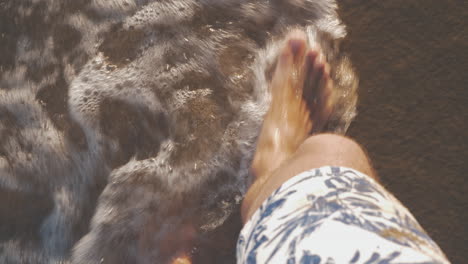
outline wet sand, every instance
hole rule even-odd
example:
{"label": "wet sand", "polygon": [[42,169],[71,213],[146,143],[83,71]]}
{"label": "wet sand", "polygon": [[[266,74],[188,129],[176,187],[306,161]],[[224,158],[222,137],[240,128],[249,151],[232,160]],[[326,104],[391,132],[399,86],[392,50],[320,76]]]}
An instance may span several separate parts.
{"label": "wet sand", "polygon": [[339,1],[341,17],[348,28],[348,37],[344,45],[345,51],[349,53],[360,78],[358,114],[348,133],[366,147],[383,182],[414,214],[421,224],[445,252],[452,263],[464,263],[468,257],[466,249],[468,242],[468,175],[468,142],[467,138],[468,124],[467,56],[468,38],[468,9],[462,7],[463,1],[417,0],[373,1],[344,1]]}

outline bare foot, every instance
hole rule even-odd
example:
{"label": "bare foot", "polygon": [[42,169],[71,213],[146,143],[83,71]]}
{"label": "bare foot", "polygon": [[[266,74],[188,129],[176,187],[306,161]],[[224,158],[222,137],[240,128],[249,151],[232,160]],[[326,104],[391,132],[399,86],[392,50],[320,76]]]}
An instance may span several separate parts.
{"label": "bare foot", "polygon": [[318,48],[310,49],[308,47],[305,33],[301,31],[295,31],[289,34],[288,40],[279,57],[270,87],[272,96],[271,106],[266,115],[257,144],[255,156],[251,167],[256,179],[269,175],[294,153],[302,142],[313,132],[319,132],[327,122],[331,111],[330,95],[332,90],[332,82],[329,76],[329,67]]}

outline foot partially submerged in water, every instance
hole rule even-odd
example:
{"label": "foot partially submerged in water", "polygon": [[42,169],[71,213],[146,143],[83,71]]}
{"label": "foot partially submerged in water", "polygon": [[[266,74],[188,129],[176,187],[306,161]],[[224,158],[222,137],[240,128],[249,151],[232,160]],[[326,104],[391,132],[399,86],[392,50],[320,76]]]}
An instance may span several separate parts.
{"label": "foot partially submerged in water", "polygon": [[258,140],[255,154],[251,168],[254,178],[254,182],[247,193],[242,204],[242,215],[244,223],[275,187],[284,180],[277,177],[271,180],[273,174],[291,160],[298,149],[311,134],[321,132],[329,119],[332,109],[331,95],[333,90],[333,84],[329,74],[329,66],[319,48],[309,46],[304,31],[294,31],[288,35],[288,39],[279,56],[270,87],[272,98],[271,105],[266,115]]}
{"label": "foot partially submerged in water", "polygon": [[289,35],[285,46],[280,53],[270,87],[272,99],[270,108],[266,115],[258,141],[252,167],[252,171],[256,179],[267,176],[278,167],[294,153],[302,142],[313,132],[319,132],[324,127],[331,113],[331,103],[332,81],[329,75],[329,67],[318,47],[310,48],[307,43],[306,34],[301,31],[294,31]]}

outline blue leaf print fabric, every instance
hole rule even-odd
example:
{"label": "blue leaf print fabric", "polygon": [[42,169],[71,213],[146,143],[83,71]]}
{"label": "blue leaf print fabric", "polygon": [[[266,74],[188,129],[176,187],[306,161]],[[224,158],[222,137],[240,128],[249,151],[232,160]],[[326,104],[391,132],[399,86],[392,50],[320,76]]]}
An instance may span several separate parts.
{"label": "blue leaf print fabric", "polygon": [[242,229],[237,245],[237,264],[260,264],[267,263],[282,264],[321,264],[356,263],[369,264],[424,263],[449,263],[442,251],[425,232],[407,209],[392,195],[370,177],[350,168],[328,166],[304,172],[290,179],[267,198]]}

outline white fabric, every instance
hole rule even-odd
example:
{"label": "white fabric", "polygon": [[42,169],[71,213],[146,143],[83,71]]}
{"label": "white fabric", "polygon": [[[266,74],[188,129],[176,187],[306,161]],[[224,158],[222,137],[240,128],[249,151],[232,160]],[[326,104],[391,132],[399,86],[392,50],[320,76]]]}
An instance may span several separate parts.
{"label": "white fabric", "polygon": [[302,173],[287,181],[266,200],[246,224],[240,234],[237,247],[237,264],[274,263],[300,264],[311,263],[318,264],[351,263],[449,263],[442,251],[420,226],[408,210],[390,193],[368,176],[349,168],[327,166]]}

